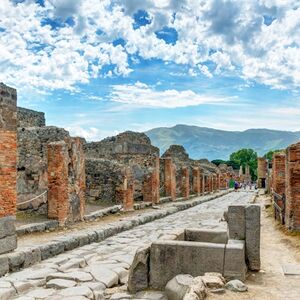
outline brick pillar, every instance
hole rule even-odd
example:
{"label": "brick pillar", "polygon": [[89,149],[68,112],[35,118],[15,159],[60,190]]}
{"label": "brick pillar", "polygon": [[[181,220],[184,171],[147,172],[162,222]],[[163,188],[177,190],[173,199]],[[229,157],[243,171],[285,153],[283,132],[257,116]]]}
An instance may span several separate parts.
{"label": "brick pillar", "polygon": [[159,163],[160,161],[158,157],[156,157],[154,163],[154,167],[152,168],[150,173],[145,175],[143,185],[143,200],[147,202],[151,202],[155,204],[159,203],[160,198],[159,191],[160,182],[159,169]]}
{"label": "brick pillar", "polygon": [[15,225],[14,225],[16,209],[16,184],[17,172],[16,168],[17,160],[17,143],[16,139],[17,133],[17,114],[16,110],[17,96],[16,90],[0,83],[0,254],[9,252],[17,248],[17,239],[15,231]]}
{"label": "brick pillar", "polygon": [[200,169],[200,192],[202,196],[205,192],[205,177],[203,172],[204,171]]}
{"label": "brick pillar", "polygon": [[291,145],[287,148],[286,153],[286,178],[285,182],[286,188],[286,212],[285,219],[287,228],[293,231],[300,231],[300,143]]}
{"label": "brick pillar", "polygon": [[84,195],[85,187],[85,175],[84,156],[80,139],[72,139],[66,143],[65,141],[53,142],[48,144],[48,218],[58,220],[61,226],[67,223],[71,223],[76,221],[83,220],[85,201]]}
{"label": "brick pillar", "polygon": [[285,154],[284,154],[278,153],[280,154],[274,154],[273,159],[272,170],[273,176],[272,181],[272,185],[274,192],[281,195],[285,194],[285,170],[286,158]]}
{"label": "brick pillar", "polygon": [[125,169],[124,174],[123,180],[121,184],[116,190],[116,200],[117,202],[122,204],[124,212],[125,211],[131,211],[133,210],[134,202],[133,193],[134,195],[134,186],[132,173],[129,169]]}
{"label": "brick pillar", "polygon": [[181,170],[181,196],[187,199],[189,199],[190,186],[189,181],[189,168],[187,167],[183,167]]}
{"label": "brick pillar", "polygon": [[211,175],[209,175],[209,180],[208,178],[209,182],[209,191],[210,193],[213,192],[213,176]]}
{"label": "brick pillar", "polygon": [[200,195],[201,192],[200,187],[200,168],[198,167],[194,167],[192,171],[193,173],[193,190],[194,194],[199,195]]}
{"label": "brick pillar", "polygon": [[170,196],[172,200],[175,200],[176,198],[176,168],[172,161],[172,158],[165,158],[164,161],[164,170],[165,188],[166,196]]}
{"label": "brick pillar", "polygon": [[257,160],[258,166],[257,172],[258,182],[258,187],[261,188],[266,188],[267,186],[267,174],[268,170],[267,169],[267,161],[265,158],[261,157],[260,156]]}

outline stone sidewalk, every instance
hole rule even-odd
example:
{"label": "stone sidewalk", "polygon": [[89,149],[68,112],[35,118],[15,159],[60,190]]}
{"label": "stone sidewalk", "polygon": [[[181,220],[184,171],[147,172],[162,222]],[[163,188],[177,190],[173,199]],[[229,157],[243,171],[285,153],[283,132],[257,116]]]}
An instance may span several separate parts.
{"label": "stone sidewalk", "polygon": [[[244,204],[253,199],[254,193],[240,192],[227,194],[218,198],[180,212],[176,212],[189,204],[180,204],[157,211],[155,214],[165,215],[167,210],[171,215],[151,222],[151,214],[147,213],[140,217],[148,223],[114,235],[99,242],[95,242],[46,260],[27,269],[9,275],[0,279],[0,299],[14,299],[25,300],[42,299],[53,300],[66,298],[75,300],[88,299],[104,299],[103,291],[108,299],[166,299],[162,293],[142,293],[135,298],[131,298],[126,294],[117,292],[124,288],[127,281],[128,270],[132,262],[136,249],[154,241],[162,235],[166,235],[175,229],[190,227],[225,228],[226,224],[220,220],[224,210],[231,204]],[[192,203],[208,201],[209,196],[197,200]],[[112,234],[114,233],[113,227],[109,226]],[[121,286],[119,288],[109,289],[117,285]]]}
{"label": "stone sidewalk", "polygon": [[160,209],[142,212],[137,216],[126,217],[119,221],[99,225],[95,221],[95,224],[90,223],[78,223],[80,227],[80,231],[76,225],[71,232],[69,231],[66,235],[64,231],[43,234],[38,236],[38,240],[34,240],[26,237],[22,238],[22,246],[19,246],[18,249],[11,253],[0,256],[0,276],[10,272],[29,267],[41,261],[57,255],[91,243],[103,241],[107,238],[116,234],[130,229],[134,227],[166,216],[199,204],[206,201],[209,201],[229,192],[230,191],[224,191],[213,194],[210,194],[181,202],[174,202],[160,206]]}

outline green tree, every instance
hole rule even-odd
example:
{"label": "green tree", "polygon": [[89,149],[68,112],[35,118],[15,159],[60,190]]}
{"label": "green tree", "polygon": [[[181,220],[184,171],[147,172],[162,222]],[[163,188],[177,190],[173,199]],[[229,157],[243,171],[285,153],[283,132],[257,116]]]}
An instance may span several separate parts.
{"label": "green tree", "polygon": [[257,176],[257,153],[252,149],[241,149],[235,152],[230,155],[230,161],[232,161],[240,166],[243,166],[244,171],[247,164],[248,165],[250,169],[250,172],[252,180],[256,180]]}
{"label": "green tree", "polygon": [[284,151],[285,150],[276,149],[278,150],[272,150],[268,151],[265,155],[264,153],[264,158],[265,158],[271,161],[273,157],[273,154],[276,153]]}

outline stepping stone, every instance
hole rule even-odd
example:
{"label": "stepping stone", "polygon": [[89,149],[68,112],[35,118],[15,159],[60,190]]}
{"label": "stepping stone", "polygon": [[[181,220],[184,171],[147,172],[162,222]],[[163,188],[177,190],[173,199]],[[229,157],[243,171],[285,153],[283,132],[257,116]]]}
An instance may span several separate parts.
{"label": "stepping stone", "polygon": [[285,275],[300,275],[300,264],[287,264],[282,266],[284,274]]}
{"label": "stepping stone", "polygon": [[48,281],[46,285],[46,289],[47,288],[64,289],[76,286],[76,282],[71,280],[61,279],[53,279],[49,281]]}

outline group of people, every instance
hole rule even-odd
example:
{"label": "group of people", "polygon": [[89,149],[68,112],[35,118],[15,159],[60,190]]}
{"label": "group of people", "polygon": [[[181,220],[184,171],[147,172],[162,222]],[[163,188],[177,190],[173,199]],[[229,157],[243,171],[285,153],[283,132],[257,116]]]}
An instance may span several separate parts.
{"label": "group of people", "polygon": [[240,182],[236,181],[234,183],[234,188],[237,192],[238,189],[242,189],[246,190],[247,189],[251,190],[253,189],[257,189],[257,187],[256,183],[248,182],[238,183]]}

